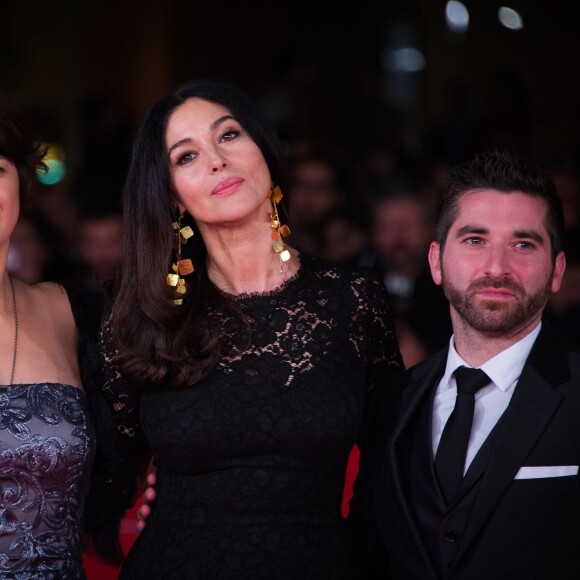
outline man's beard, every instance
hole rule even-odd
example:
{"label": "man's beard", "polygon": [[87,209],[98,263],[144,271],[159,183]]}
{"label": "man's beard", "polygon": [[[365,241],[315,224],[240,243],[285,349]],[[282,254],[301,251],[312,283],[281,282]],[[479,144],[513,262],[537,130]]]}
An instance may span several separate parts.
{"label": "man's beard", "polygon": [[[537,314],[543,310],[551,293],[551,275],[544,288],[528,296],[521,286],[508,277],[497,280],[485,277],[471,283],[466,291],[462,291],[447,282],[442,271],[442,285],[445,296],[461,318],[477,331],[495,334],[506,334],[524,327],[530,321],[534,319]],[[515,304],[493,299],[480,299],[479,304],[475,304],[475,296],[478,291],[488,287],[495,288],[504,288],[509,290],[516,296],[517,300]]]}

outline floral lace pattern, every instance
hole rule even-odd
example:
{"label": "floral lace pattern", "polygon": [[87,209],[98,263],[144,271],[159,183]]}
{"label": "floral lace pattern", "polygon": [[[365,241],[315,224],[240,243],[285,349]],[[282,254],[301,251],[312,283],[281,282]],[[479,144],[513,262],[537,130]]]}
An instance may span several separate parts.
{"label": "floral lace pattern", "polygon": [[[234,296],[252,326],[252,345],[240,355],[223,358],[203,381],[186,389],[146,391],[140,397],[126,385],[111,366],[108,371],[107,392],[117,416],[120,436],[133,451],[134,438],[143,432],[153,452],[157,468],[157,497],[153,512],[125,562],[120,579],[162,578],[285,579],[358,579],[358,565],[340,510],[347,459],[360,434],[367,397],[374,388],[388,388],[388,373],[402,366],[385,289],[370,271],[336,265],[302,253],[299,272],[273,293]],[[104,355],[110,361],[115,352],[105,333]]]}
{"label": "floral lace pattern", "polygon": [[83,503],[87,492],[94,452],[92,429],[88,420],[85,396],[81,390],[68,385],[50,383],[0,386],[0,578],[5,579],[33,580],[80,579],[85,577],[82,566],[82,548],[80,535]]}

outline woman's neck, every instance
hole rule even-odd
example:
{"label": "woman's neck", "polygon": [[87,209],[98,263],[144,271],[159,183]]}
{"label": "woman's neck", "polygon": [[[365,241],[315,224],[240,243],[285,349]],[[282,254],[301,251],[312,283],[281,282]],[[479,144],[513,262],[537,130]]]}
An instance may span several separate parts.
{"label": "woman's neck", "polygon": [[274,290],[297,272],[299,264],[296,251],[291,250],[291,258],[286,262],[281,263],[279,256],[272,247],[271,229],[267,223],[263,228],[256,228],[251,233],[238,231],[226,232],[222,230],[202,233],[207,250],[207,269],[210,280],[219,288],[227,293],[235,295],[253,293],[262,293]]}
{"label": "woman's neck", "polygon": [[272,291],[280,287],[298,271],[299,263],[296,250],[290,249],[291,257],[288,261],[283,262],[270,246],[267,254],[252,249],[247,254],[239,254],[236,260],[235,253],[215,258],[208,254],[208,275],[211,281],[219,288],[225,292],[235,295],[257,293],[261,294]]}
{"label": "woman's neck", "polygon": [[5,267],[0,269],[0,310],[2,314],[6,314],[10,318],[13,314],[13,305],[12,290],[9,277],[9,274]]}

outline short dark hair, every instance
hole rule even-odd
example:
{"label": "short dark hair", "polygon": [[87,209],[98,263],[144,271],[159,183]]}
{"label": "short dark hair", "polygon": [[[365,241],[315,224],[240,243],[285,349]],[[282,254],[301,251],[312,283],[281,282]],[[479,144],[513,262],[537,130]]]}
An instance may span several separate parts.
{"label": "short dark hair", "polygon": [[477,153],[465,162],[457,166],[451,171],[446,188],[440,202],[436,233],[436,240],[443,250],[449,232],[457,217],[459,206],[459,199],[468,192],[486,189],[491,189],[505,193],[520,192],[526,195],[544,200],[547,204],[546,227],[551,243],[552,262],[562,248],[564,221],[562,205],[554,184],[545,172],[537,165],[509,151],[491,150]]}
{"label": "short dark hair", "polygon": [[34,137],[32,132],[19,110],[0,95],[0,154],[14,164],[17,170],[19,178],[19,194],[21,204],[27,201],[37,181],[37,171],[46,171],[46,166],[43,162],[46,148],[42,142]]}

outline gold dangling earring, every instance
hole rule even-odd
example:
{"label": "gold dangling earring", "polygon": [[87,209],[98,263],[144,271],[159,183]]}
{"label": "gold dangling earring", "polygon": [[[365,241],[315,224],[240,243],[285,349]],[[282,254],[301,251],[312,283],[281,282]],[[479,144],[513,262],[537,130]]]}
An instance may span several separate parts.
{"label": "gold dangling earring", "polygon": [[178,298],[174,299],[175,305],[182,305],[184,296],[187,292],[187,284],[183,277],[194,272],[194,267],[191,259],[181,259],[181,254],[182,244],[186,244],[188,239],[195,234],[190,226],[181,227],[181,221],[184,213],[180,213],[177,221],[172,223],[172,227],[174,231],[174,240],[175,260],[172,264],[171,268],[173,272],[167,275],[167,284],[175,289]]}
{"label": "gold dangling earring", "polygon": [[279,186],[275,186],[271,184],[268,196],[271,200],[272,208],[270,227],[276,231],[272,232],[271,236],[274,241],[273,246],[274,251],[278,254],[280,263],[280,271],[284,285],[285,279],[283,263],[289,260],[291,256],[290,252],[286,247],[283,241],[284,238],[290,235],[290,228],[286,225],[281,225],[277,205],[282,199],[283,195]]}

